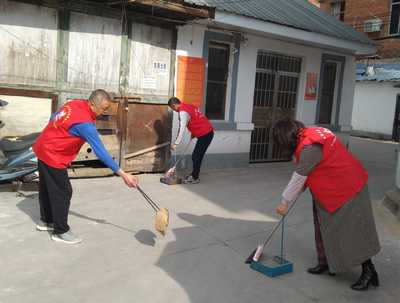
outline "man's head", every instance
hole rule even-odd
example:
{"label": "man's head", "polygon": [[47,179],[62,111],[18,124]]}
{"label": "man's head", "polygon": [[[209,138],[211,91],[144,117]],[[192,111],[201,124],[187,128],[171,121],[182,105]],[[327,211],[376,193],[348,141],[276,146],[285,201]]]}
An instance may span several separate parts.
{"label": "man's head", "polygon": [[168,104],[168,105],[172,110],[177,111],[178,111],[178,110],[180,106],[181,102],[178,98],[174,97],[173,97],[169,99]]}
{"label": "man's head", "polygon": [[102,115],[109,108],[111,104],[111,98],[109,94],[104,90],[100,89],[96,89],[98,90],[93,91],[90,96],[89,99],[90,107],[94,113],[98,116]]}

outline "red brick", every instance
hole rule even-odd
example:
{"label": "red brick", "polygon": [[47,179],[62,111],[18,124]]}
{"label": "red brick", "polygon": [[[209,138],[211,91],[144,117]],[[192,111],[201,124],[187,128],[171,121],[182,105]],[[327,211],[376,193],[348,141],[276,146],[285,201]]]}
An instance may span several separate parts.
{"label": "red brick", "polygon": [[[345,0],[346,4],[345,11],[344,22],[350,26],[354,27],[358,31],[363,32],[363,25],[366,20],[378,18],[382,19],[384,24],[380,33],[370,33],[366,34],[372,39],[375,40],[378,45],[378,54],[382,59],[389,58],[400,57],[400,39],[392,38],[389,37],[389,29],[391,5],[391,0]],[[322,0],[321,2],[320,9],[328,13],[331,13],[331,4],[335,0]]]}

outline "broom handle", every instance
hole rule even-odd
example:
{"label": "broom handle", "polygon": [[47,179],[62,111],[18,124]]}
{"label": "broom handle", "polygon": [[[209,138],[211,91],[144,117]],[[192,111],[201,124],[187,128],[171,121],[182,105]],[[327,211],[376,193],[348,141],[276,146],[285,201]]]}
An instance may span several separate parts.
{"label": "broom handle", "polygon": [[160,209],[156,203],[148,196],[147,195],[139,186],[136,187],[137,189],[142,195],[148,203],[154,210],[156,212],[160,210]]}
{"label": "broom handle", "polygon": [[282,226],[281,231],[282,229],[281,240],[281,249],[280,253],[281,257],[281,262],[283,262],[283,258],[284,244],[284,218],[283,218],[282,222]]}
{"label": "broom handle", "polygon": [[140,190],[142,194],[147,201],[154,206],[155,209],[160,210],[159,206],[140,188]]}
{"label": "broom handle", "polygon": [[183,153],[182,154],[175,163],[173,167],[173,168],[177,168],[176,167],[180,161],[181,161],[186,154],[187,151],[189,147],[191,142],[192,142],[192,139],[190,139],[190,140],[185,148]]}
{"label": "broom handle", "polygon": [[282,217],[271,232],[268,237],[263,244],[263,249],[267,245],[276,231],[279,227],[282,222],[283,224],[284,219],[289,213],[295,204],[297,200],[297,198],[290,206],[287,211],[285,215],[282,216]]}

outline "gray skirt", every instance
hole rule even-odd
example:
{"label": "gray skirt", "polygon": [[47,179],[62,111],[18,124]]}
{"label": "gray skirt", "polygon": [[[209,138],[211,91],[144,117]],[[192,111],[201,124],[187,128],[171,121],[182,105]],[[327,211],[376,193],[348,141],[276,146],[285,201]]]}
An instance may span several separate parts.
{"label": "gray skirt", "polygon": [[367,184],[358,195],[344,205],[334,213],[330,213],[323,209],[316,200],[317,211],[320,221],[320,228],[324,246],[325,253],[328,263],[331,272],[344,272],[355,266],[359,265],[377,254],[380,250],[380,245],[374,219],[370,196]]}

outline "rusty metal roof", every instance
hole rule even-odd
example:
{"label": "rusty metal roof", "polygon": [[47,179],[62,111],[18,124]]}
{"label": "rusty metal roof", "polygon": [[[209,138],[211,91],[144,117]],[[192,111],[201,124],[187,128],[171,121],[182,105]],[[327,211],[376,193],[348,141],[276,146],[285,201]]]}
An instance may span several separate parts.
{"label": "rusty metal roof", "polygon": [[217,11],[221,11],[249,17],[260,20],[274,23],[299,29],[317,33],[341,39],[365,44],[374,45],[374,42],[365,35],[348,26],[334,17],[327,14],[305,0],[184,0],[184,2],[215,7]]}

